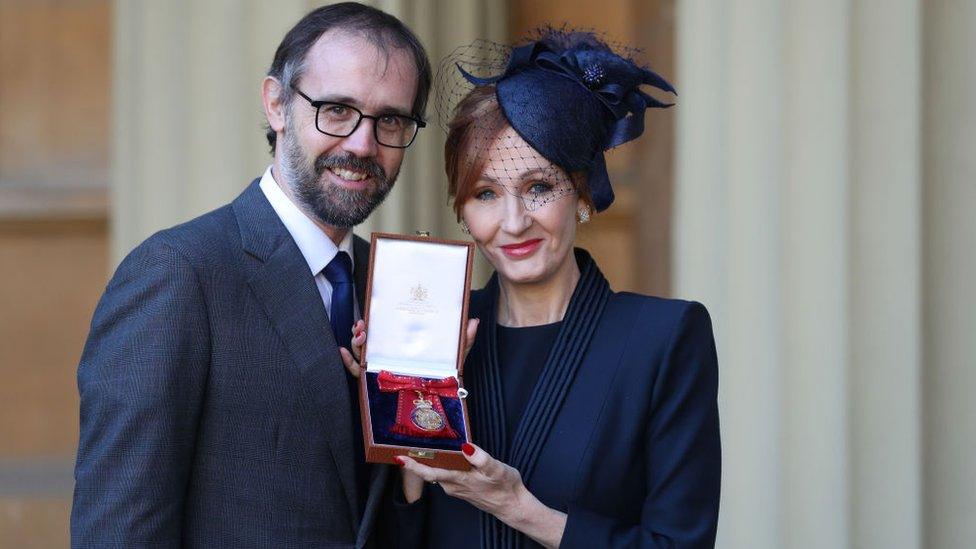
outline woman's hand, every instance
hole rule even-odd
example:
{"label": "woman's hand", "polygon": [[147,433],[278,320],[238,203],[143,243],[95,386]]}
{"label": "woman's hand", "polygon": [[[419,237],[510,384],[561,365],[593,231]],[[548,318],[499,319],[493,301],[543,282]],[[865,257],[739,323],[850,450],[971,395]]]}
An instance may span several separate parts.
{"label": "woman's hand", "polygon": [[475,507],[500,517],[516,508],[520,498],[527,493],[519,472],[512,467],[493,458],[486,452],[466,442],[461,448],[472,467],[471,471],[461,471],[436,468],[424,465],[408,457],[398,456],[398,460],[402,465],[403,470],[416,474],[425,481],[440,484],[446,494],[466,500]]}
{"label": "woman's hand", "polygon": [[491,457],[487,452],[471,444],[463,443],[462,452],[473,468],[469,471],[440,469],[424,465],[409,457],[399,455],[396,459],[405,472],[411,473],[426,481],[439,484],[447,494],[465,500],[478,508],[493,515],[506,524],[521,531],[543,545],[557,548],[562,537],[566,522],[566,515],[544,505],[526,488],[518,471],[512,467]]}

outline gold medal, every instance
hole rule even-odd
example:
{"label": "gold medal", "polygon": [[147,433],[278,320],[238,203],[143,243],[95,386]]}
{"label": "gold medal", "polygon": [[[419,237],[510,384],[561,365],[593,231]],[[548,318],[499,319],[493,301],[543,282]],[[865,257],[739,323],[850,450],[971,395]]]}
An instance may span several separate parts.
{"label": "gold medal", "polygon": [[414,408],[411,414],[411,420],[414,426],[422,430],[432,432],[440,431],[445,426],[445,419],[439,412],[434,409],[431,401],[424,398],[422,394],[418,392],[418,398],[413,401]]}

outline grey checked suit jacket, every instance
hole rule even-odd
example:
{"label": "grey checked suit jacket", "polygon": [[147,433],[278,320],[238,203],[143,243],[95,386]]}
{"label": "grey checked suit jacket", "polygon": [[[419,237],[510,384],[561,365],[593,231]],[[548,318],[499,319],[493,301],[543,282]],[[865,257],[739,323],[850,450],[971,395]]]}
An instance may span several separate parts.
{"label": "grey checked suit jacket", "polygon": [[[373,530],[390,475],[387,466],[373,467],[369,494],[357,493],[354,470],[353,416],[343,369],[323,304],[304,258],[255,181],[230,204],[187,223],[155,234],[135,249],[119,266],[96,310],[77,375],[81,402],[81,429],[71,523],[72,547],[359,547],[384,544]],[[354,247],[357,289],[361,304],[369,245],[357,236]]]}

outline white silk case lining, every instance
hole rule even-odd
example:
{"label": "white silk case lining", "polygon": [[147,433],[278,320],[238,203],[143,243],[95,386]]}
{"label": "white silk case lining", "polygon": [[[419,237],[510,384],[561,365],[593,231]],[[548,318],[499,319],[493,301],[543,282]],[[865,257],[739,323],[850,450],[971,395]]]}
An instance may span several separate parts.
{"label": "white silk case lining", "polygon": [[465,298],[465,284],[469,247],[424,241],[377,238],[373,252],[372,281],[366,351],[367,372],[385,370],[400,374],[433,378],[457,377],[459,333]]}

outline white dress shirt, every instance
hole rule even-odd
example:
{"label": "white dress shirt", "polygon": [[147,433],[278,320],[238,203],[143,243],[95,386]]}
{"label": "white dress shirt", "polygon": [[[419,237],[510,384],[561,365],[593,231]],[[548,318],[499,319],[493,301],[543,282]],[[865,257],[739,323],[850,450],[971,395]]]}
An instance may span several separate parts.
{"label": "white dress shirt", "polygon": [[[353,272],[355,268],[353,249],[353,231],[349,231],[337,247],[330,237],[296,206],[281,189],[272,174],[271,166],[268,166],[259,184],[262,191],[294,240],[308,265],[320,294],[327,314],[331,309],[332,286],[322,271],[332,260],[339,251],[345,251],[352,261]],[[360,318],[358,305],[354,294],[354,318]]]}

